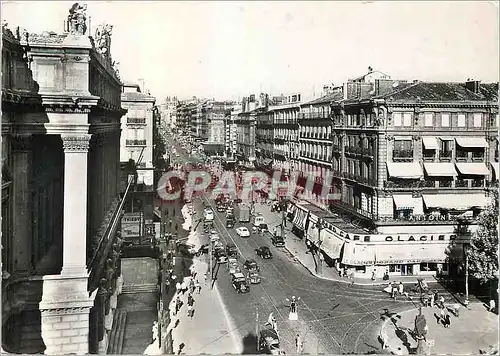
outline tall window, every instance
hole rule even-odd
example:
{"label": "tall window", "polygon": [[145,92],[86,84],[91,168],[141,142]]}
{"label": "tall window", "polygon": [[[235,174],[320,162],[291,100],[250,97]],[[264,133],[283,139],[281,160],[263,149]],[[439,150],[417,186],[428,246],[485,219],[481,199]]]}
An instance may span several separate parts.
{"label": "tall window", "polygon": [[394,150],[397,151],[406,151],[413,150],[413,141],[411,140],[395,140],[394,143]]}
{"label": "tall window", "polygon": [[402,117],[401,113],[393,113],[393,120],[394,126],[398,126],[398,127],[402,125]]}
{"label": "tall window", "polygon": [[448,113],[442,113],[441,116],[441,126],[444,127],[449,127],[450,125],[450,114]]}
{"label": "tall window", "polygon": [[474,113],[473,119],[473,123],[474,127],[478,127],[477,128],[482,126],[482,113]]}
{"label": "tall window", "polygon": [[458,119],[457,126],[460,127],[465,127],[466,125],[466,115],[464,114],[458,114]]}
{"label": "tall window", "polygon": [[432,127],[433,125],[433,113],[425,113],[425,118],[424,125],[427,127]]}

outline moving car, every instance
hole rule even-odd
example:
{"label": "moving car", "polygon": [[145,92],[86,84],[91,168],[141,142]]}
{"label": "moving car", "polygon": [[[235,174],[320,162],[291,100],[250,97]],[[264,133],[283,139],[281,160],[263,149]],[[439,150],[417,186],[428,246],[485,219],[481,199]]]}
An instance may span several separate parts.
{"label": "moving car", "polygon": [[210,208],[208,208],[204,210],[204,219],[207,221],[212,221],[214,218],[214,213],[212,209]]}
{"label": "moving car", "polygon": [[255,216],[253,225],[256,227],[258,227],[262,224],[265,224],[265,220],[263,216],[259,214],[260,215]]}
{"label": "moving car", "polygon": [[259,274],[260,273],[253,271],[255,272],[250,272],[248,275],[248,280],[249,280],[251,284],[259,284],[261,282],[261,278]]}
{"label": "moving car", "polygon": [[259,352],[265,354],[269,354],[276,355],[283,354],[280,348],[280,344],[278,334],[273,328],[267,328],[260,331],[259,336]]}
{"label": "moving car", "polygon": [[217,203],[217,212],[220,212],[221,213],[226,211],[225,205],[223,203],[219,203],[218,205]]}
{"label": "moving car", "polygon": [[249,230],[245,227],[240,227],[236,229],[237,234],[241,237],[249,237],[250,235],[250,234]]}
{"label": "moving car", "polygon": [[257,255],[262,258],[266,259],[270,259],[272,258],[272,254],[268,246],[262,246],[256,249],[255,250]]}
{"label": "moving car", "polygon": [[268,229],[268,225],[264,223],[263,223],[259,225],[259,228],[262,233],[268,232],[269,231]]}
{"label": "moving car", "polygon": [[239,272],[232,274],[232,285],[235,290],[239,293],[248,293],[250,290],[245,277],[243,273]]}
{"label": "moving car", "polygon": [[238,253],[238,250],[236,245],[232,244],[228,244],[226,247],[226,252],[228,256],[233,258],[237,257]]}
{"label": "moving car", "polygon": [[228,264],[229,274],[231,274],[231,275],[236,273],[241,272],[241,270],[238,261],[234,258],[229,258],[228,260]]}
{"label": "moving car", "polygon": [[244,261],[244,268],[250,272],[259,272],[260,270],[260,269],[257,264],[255,260],[251,259]]}
{"label": "moving car", "polygon": [[220,237],[216,234],[211,234],[211,235],[210,239],[211,243],[216,244],[214,243],[220,242]]}

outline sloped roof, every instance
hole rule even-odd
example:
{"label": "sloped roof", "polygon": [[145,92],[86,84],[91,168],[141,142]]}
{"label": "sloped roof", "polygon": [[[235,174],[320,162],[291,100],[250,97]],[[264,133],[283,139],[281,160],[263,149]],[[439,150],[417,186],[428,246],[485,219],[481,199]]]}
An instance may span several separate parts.
{"label": "sloped roof", "polygon": [[480,84],[480,91],[482,95],[486,98],[486,100],[494,101],[498,101],[498,99],[499,83],[489,83],[485,84]]}
{"label": "sloped roof", "polygon": [[355,78],[351,78],[348,80],[353,81],[358,81],[363,79],[367,76],[374,73],[378,73],[383,75],[388,76],[388,74],[382,72],[377,70],[373,70],[365,74]]}
{"label": "sloped roof", "polygon": [[476,94],[466,88],[463,83],[431,82],[419,82],[407,86],[403,85],[403,89],[399,86],[392,91],[383,95],[374,97],[388,99],[392,101],[444,101],[481,101],[488,100],[484,94]]}
{"label": "sloped roof", "polygon": [[329,94],[325,96],[321,97],[305,103],[300,106],[306,106],[318,104],[327,103],[334,101],[342,100],[343,98],[343,93],[339,92],[334,92],[336,93]]}

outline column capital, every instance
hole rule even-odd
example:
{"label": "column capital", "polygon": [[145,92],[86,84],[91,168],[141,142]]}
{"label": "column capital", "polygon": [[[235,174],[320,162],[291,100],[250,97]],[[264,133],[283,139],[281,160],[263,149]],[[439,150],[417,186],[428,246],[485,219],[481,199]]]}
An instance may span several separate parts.
{"label": "column capital", "polygon": [[14,151],[22,151],[20,152],[30,151],[32,148],[32,143],[33,139],[32,135],[14,135],[16,136],[12,136],[12,142],[11,140],[13,152]]}
{"label": "column capital", "polygon": [[63,147],[65,152],[88,152],[89,148],[89,142],[92,135],[86,134],[80,134],[76,135],[66,134],[61,134],[61,138],[63,142]]}

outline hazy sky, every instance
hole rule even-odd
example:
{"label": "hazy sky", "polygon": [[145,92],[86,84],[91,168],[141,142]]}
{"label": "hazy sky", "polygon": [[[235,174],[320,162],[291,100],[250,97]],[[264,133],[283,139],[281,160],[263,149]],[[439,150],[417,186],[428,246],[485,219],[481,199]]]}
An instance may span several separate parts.
{"label": "hazy sky", "polygon": [[[312,2],[205,2],[120,2],[116,1],[98,2],[87,2],[93,34],[97,25],[104,22],[114,25],[111,52],[114,60],[120,63],[120,73],[123,80],[132,81],[144,78],[147,87],[158,100],[168,95],[176,95],[182,98],[193,96],[232,99],[261,91],[272,94],[302,92],[305,97],[328,83],[340,84],[348,78],[364,74],[369,66],[388,74],[394,78],[445,81],[463,81],[469,77],[487,82],[498,81],[499,72],[498,5],[488,1],[354,2]],[[12,28],[18,25],[24,27],[30,32],[55,31],[60,33],[72,2],[24,2],[2,2],[2,18]]]}

